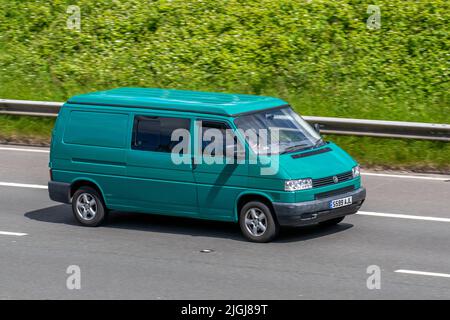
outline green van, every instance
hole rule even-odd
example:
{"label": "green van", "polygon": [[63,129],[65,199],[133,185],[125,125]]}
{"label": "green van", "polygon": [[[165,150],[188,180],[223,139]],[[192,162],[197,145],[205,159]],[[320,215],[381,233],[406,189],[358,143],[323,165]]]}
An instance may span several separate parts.
{"label": "green van", "polygon": [[356,213],[365,200],[366,192],[361,183],[359,166],[347,153],[331,142],[323,141],[319,133],[290,108],[285,101],[272,97],[145,88],[121,88],[75,96],[69,99],[60,110],[52,135],[50,159],[49,163],[51,180],[48,185],[49,195],[52,200],[72,205],[74,217],[81,225],[98,226],[104,221],[109,210],[138,212],[237,222],[246,238],[255,242],[268,242],[276,236],[280,226],[333,225],[342,221],[346,215]]}

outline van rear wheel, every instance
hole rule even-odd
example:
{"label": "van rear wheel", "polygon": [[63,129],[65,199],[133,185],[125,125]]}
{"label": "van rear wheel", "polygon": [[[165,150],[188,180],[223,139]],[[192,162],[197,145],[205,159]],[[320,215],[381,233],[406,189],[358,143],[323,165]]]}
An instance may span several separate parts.
{"label": "van rear wheel", "polygon": [[243,206],[240,211],[240,217],[239,221],[241,230],[244,236],[249,240],[253,242],[268,242],[272,240],[277,236],[279,229],[277,222],[274,219],[270,208],[264,203],[257,201],[251,201]]}
{"label": "van rear wheel", "polygon": [[82,186],[74,193],[72,201],[72,208],[75,219],[82,225],[91,227],[95,227],[100,225],[105,219],[106,215],[106,211],[103,200],[98,192],[94,189],[90,187],[86,186]]}

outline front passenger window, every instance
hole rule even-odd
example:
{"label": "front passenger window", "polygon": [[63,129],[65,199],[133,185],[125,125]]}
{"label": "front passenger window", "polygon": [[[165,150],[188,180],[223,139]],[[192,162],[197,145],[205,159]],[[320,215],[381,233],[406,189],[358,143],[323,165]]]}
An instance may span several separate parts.
{"label": "front passenger window", "polygon": [[[214,130],[214,132],[219,132],[221,137],[220,141],[221,143],[221,157],[229,157],[233,158],[237,150],[243,150],[243,146],[239,143],[237,138],[233,132],[229,125],[223,122],[206,120],[201,120],[202,136],[202,154],[206,155],[205,154],[205,149],[212,143],[214,143],[215,137],[211,139],[207,139],[207,134],[208,130]],[[215,149],[211,149],[210,155],[214,157],[219,155],[216,155]]]}

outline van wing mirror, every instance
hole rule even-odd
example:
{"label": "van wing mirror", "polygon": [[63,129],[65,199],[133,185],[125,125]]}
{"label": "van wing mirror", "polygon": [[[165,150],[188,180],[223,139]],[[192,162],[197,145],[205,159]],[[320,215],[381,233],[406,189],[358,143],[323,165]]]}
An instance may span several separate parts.
{"label": "van wing mirror", "polygon": [[314,130],[319,134],[320,134],[320,124],[319,123],[315,123],[313,126]]}

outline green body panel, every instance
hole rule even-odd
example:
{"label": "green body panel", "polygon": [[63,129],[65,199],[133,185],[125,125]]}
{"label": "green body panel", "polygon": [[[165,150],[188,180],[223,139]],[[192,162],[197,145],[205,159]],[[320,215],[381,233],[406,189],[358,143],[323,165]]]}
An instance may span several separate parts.
{"label": "green body panel", "polygon": [[[50,158],[50,163],[53,170],[53,177],[54,181],[68,182],[72,183],[78,180],[87,180],[96,184],[102,191],[106,203],[112,206],[118,203],[124,202],[122,190],[118,181],[122,180],[126,177],[127,171],[127,152],[125,145],[121,147],[111,147],[110,144],[111,139],[107,139],[104,144],[109,146],[100,146],[96,143],[97,137],[101,133],[94,131],[92,133],[92,140],[95,145],[87,145],[86,131],[81,129],[80,123],[77,123],[72,129],[71,124],[71,116],[73,111],[80,112],[66,105],[61,110],[53,133]],[[123,125],[121,115],[127,118],[126,132],[116,130],[116,134],[120,140],[124,134],[128,141],[129,121],[129,115],[119,112],[108,112],[95,108],[86,108],[92,116],[85,119],[86,128],[97,123],[103,126],[106,125],[116,127],[116,125]],[[106,118],[111,121],[108,123],[102,120]],[[117,117],[115,122],[111,122],[116,115]],[[99,131],[101,127],[94,126]]]}
{"label": "green body panel", "polygon": [[292,192],[284,192],[284,180],[309,178],[316,179],[334,175],[349,171],[357,164],[347,153],[335,144],[331,142],[316,150],[330,147],[331,151],[306,157],[296,158],[291,157],[308,151],[290,153],[279,156],[279,170],[277,174],[273,176],[263,176],[260,174],[261,170],[261,166],[256,165],[250,166],[248,188],[251,190],[258,190],[266,194],[269,199],[274,202],[293,203],[314,200],[315,194],[330,191],[334,189],[341,188],[353,185],[358,189],[361,185],[359,177],[354,179],[327,186]]}
{"label": "green body panel", "polygon": [[[272,202],[290,203],[314,200],[314,194],[352,185],[360,187],[360,178],[324,187],[294,192],[284,192],[284,181],[289,179],[312,178],[321,178],[349,171],[357,164],[348,154],[333,143],[329,143],[321,148],[329,147],[331,151],[311,156],[294,159],[292,153],[279,156],[278,171],[275,175],[261,175],[262,164],[225,164],[188,163],[176,165],[172,162],[170,153],[135,150],[131,148],[133,122],[136,115],[186,118],[190,120],[190,131],[193,136],[191,143],[191,158],[199,154],[195,144],[198,133],[195,122],[199,120],[216,120],[226,122],[232,129],[236,129],[231,115],[285,105],[284,101],[275,98],[246,95],[232,95],[173,90],[125,88],[77,96],[72,98],[62,107],[52,134],[50,161],[54,181],[72,183],[82,180],[93,182],[100,189],[107,207],[111,209],[229,221],[238,221],[236,206],[240,197],[247,195],[260,195]],[[239,141],[245,146],[247,159],[251,153],[243,138],[237,133]]]}
{"label": "green body panel", "polygon": [[234,114],[250,112],[288,104],[280,99],[271,97],[241,94],[231,94],[167,89],[145,88],[119,88],[117,89],[97,92],[75,96],[67,101],[72,104],[114,105],[131,107],[136,106],[155,109],[164,109],[176,111],[187,111],[205,114],[212,114],[229,116]]}
{"label": "green body panel", "polygon": [[330,148],[331,151],[302,158],[292,158],[296,153],[285,154],[280,156],[280,165],[291,179],[310,178],[315,179],[324,177],[325,171],[329,177],[330,176],[342,173],[351,170],[351,168],[357,164],[346,152],[333,143],[329,143],[316,150]]}

